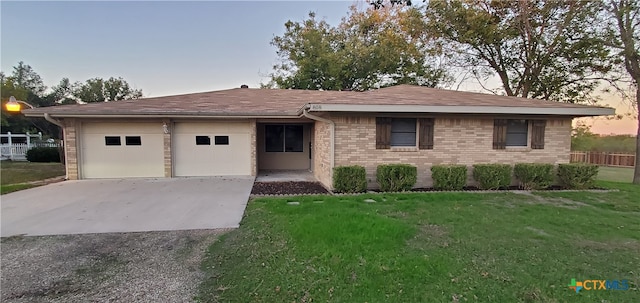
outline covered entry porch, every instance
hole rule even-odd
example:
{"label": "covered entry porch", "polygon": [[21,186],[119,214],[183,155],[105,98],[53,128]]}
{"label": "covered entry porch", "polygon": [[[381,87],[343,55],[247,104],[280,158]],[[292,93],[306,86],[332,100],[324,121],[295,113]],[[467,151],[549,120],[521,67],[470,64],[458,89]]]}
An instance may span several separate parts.
{"label": "covered entry porch", "polygon": [[275,121],[271,120],[258,121],[256,125],[256,139],[257,166],[258,176],[272,176],[276,175],[285,176],[293,176],[296,172],[307,175],[314,175],[311,173],[313,166],[313,133],[314,121],[303,119],[288,119]]}

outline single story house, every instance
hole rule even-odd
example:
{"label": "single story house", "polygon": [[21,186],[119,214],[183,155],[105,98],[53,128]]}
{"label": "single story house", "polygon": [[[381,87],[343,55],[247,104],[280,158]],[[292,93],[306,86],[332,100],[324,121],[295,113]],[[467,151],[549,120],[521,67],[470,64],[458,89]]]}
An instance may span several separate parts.
{"label": "single story house", "polygon": [[431,186],[430,166],[437,164],[507,163],[534,162],[559,164],[569,162],[571,123],[574,117],[613,115],[615,109],[530,99],[402,85],[364,92],[235,88],[227,90],[103,103],[77,104],[24,110],[25,116],[46,118],[64,127],[67,179],[242,175],[257,175],[260,170],[311,170],[319,182],[328,188],[332,187],[332,168],[345,165],[361,165],[366,168],[370,187],[375,187],[376,165],[388,163],[404,163],[418,166],[418,187]]}

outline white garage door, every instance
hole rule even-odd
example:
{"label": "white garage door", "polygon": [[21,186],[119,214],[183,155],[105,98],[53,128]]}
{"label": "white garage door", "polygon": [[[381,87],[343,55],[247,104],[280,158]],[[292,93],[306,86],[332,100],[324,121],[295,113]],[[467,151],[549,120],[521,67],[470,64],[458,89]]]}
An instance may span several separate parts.
{"label": "white garage door", "polygon": [[206,176],[229,175],[251,175],[251,151],[250,122],[221,122],[209,123],[185,122],[175,124],[172,134],[174,157],[174,175],[179,176]]}
{"label": "white garage door", "polygon": [[81,168],[83,178],[114,178],[137,177],[164,177],[164,149],[162,125],[158,123],[87,123],[82,125],[81,148],[82,163]]}

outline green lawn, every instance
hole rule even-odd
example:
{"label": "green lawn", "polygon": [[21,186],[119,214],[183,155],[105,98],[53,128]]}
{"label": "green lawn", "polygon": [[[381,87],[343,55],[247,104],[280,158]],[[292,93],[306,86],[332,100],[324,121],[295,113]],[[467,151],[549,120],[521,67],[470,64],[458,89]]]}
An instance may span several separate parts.
{"label": "green lawn", "polygon": [[2,161],[0,164],[0,188],[1,194],[32,187],[35,185],[27,184],[22,184],[28,182],[42,180],[59,176],[62,176],[66,173],[63,165],[59,163],[36,163],[26,162]]}
{"label": "green lawn", "polygon": [[[202,264],[207,276],[196,299],[202,302],[637,302],[639,297],[640,269],[640,186],[600,181],[599,186],[618,188],[618,192],[596,193],[589,192],[520,194],[512,193],[489,193],[369,194],[354,196],[318,196],[256,199],[249,203],[240,228],[232,231],[210,247]],[[572,278],[579,280],[596,279],[630,280],[631,290],[584,290],[577,294],[567,287]],[[374,199],[376,203],[365,203],[364,199]],[[301,202],[290,206],[288,202]]]}
{"label": "green lawn", "polygon": [[607,181],[620,182],[631,183],[633,179],[633,175],[634,169],[625,167],[612,167],[600,166],[599,168],[598,179],[601,180]]}

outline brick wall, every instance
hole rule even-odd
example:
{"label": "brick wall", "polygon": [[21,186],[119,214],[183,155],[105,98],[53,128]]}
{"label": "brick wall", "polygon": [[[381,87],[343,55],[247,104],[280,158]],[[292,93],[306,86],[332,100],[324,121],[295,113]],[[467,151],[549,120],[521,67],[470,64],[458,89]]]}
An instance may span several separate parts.
{"label": "brick wall", "polygon": [[258,172],[257,165],[257,123],[256,119],[251,119],[250,121],[250,125],[251,131],[250,136],[251,146],[250,144],[251,152],[251,175],[253,176],[257,176],[257,170]]}
{"label": "brick wall", "polygon": [[78,122],[74,119],[71,118],[63,120],[64,128],[64,140],[66,163],[66,168],[67,176],[68,180],[78,180],[79,176],[78,170],[77,145],[77,126]]}
{"label": "brick wall", "polygon": [[[434,150],[420,150],[413,148],[408,148],[385,150],[378,150],[375,146],[375,116],[355,116],[333,115],[332,120],[336,121],[336,128],[335,165],[364,165],[367,171],[369,187],[376,188],[375,171],[378,164],[403,163],[418,166],[418,180],[417,187],[427,187],[432,185],[430,167],[435,164],[461,164],[470,165],[478,163],[499,163],[512,164],[525,162],[552,163],[569,163],[571,118],[550,118],[547,122],[545,133],[545,149],[516,148],[501,150],[492,149],[493,131],[493,118],[474,117],[470,118],[463,118],[456,116],[436,117],[434,129]],[[468,184],[474,184],[470,174]]]}
{"label": "brick wall", "polygon": [[313,128],[314,131],[313,136],[313,170],[315,178],[327,188],[332,188],[332,178],[331,155],[331,148],[330,125],[331,124],[318,121],[316,121]]}
{"label": "brick wall", "polygon": [[168,131],[163,134],[164,156],[164,177],[173,177],[172,162],[172,144],[171,140],[172,126],[172,121],[169,119],[163,119],[163,126],[166,125]]}

